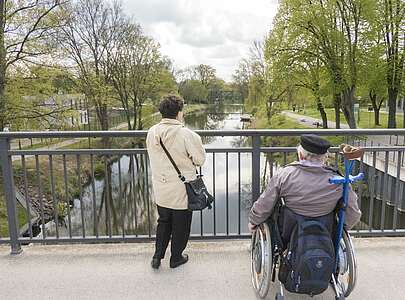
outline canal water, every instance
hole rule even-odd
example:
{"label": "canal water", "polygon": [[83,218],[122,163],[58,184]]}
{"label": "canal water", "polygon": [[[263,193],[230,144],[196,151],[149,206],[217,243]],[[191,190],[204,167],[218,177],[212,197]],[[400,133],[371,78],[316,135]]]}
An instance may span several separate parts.
{"label": "canal water", "polygon": [[[96,179],[83,188],[82,196],[74,199],[69,215],[58,221],[58,225],[53,221],[48,223],[46,227],[46,236],[51,237],[57,234],[62,237],[77,236],[104,236],[133,235],[146,236],[155,234],[157,214],[153,198],[153,191],[151,185],[151,175],[145,155],[136,155],[132,156],[122,156],[107,166],[104,178]],[[208,153],[206,161],[201,170],[208,189],[215,197],[214,209],[193,213],[192,235],[207,235],[239,234],[247,233],[247,216],[251,201],[251,153]],[[192,129],[214,129],[225,130],[242,129],[247,125],[240,120],[244,110],[242,105],[229,105],[225,106],[215,106],[185,116],[186,126]],[[204,137],[203,142],[207,148],[230,148],[246,146],[250,146],[250,139],[238,137]]]}

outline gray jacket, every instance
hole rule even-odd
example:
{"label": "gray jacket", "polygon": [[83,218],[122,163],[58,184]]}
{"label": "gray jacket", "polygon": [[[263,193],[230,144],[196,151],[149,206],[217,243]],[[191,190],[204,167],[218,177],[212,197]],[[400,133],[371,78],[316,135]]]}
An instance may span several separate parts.
{"label": "gray jacket", "polygon": [[[271,214],[276,201],[281,197],[284,197],[286,206],[296,213],[302,215],[312,217],[316,217],[328,214],[334,210],[338,201],[342,196],[343,189],[342,185],[334,185],[329,183],[329,179],[337,175],[332,169],[320,164],[316,164],[306,161],[301,161],[290,164],[278,171],[271,179],[266,189],[253,206],[250,213],[249,218],[250,223],[257,225],[265,221]],[[361,213],[357,201],[357,196],[350,186],[348,204],[345,217],[345,225],[349,228],[353,227],[360,219]]]}

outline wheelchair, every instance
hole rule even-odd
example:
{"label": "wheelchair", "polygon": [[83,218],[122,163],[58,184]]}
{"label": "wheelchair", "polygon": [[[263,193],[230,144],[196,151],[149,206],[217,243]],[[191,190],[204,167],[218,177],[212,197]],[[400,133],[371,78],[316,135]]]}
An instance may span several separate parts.
{"label": "wheelchair", "polygon": [[[276,279],[278,276],[278,271],[281,264],[281,260],[283,253],[283,248],[279,232],[275,220],[270,219],[257,227],[256,231],[252,234],[251,249],[251,277],[253,286],[257,294],[261,298],[265,298],[271,288],[277,288]],[[331,284],[335,292],[337,300],[342,300],[349,296],[354,289],[356,284],[357,274],[357,266],[354,249],[350,235],[345,229],[339,244],[338,255],[338,267],[336,272],[332,275]],[[280,282],[279,290],[276,294],[275,300],[285,300],[283,285]]]}
{"label": "wheelchair", "polygon": [[[345,174],[330,179],[331,184],[343,184],[343,197],[335,211],[334,220],[331,233],[334,240],[335,256],[336,261],[335,270],[331,276],[330,283],[335,293],[335,300],[341,300],[346,299],[351,294],[355,287],[357,278],[357,266],[355,252],[350,235],[344,228],[345,207],[347,206],[347,193],[348,185],[362,179],[365,174],[361,173],[353,177],[351,174],[354,164],[354,160],[365,153],[361,148],[352,148],[355,150],[350,153],[343,151],[345,168]],[[285,249],[281,235],[282,228],[280,220],[283,216],[283,209],[284,203],[283,199],[279,199],[273,211],[273,213],[267,221],[258,226],[252,235],[251,244],[251,275],[252,283],[257,295],[261,298],[265,298],[271,288],[276,288],[276,280],[277,279]],[[275,297],[276,300],[285,300],[283,285],[280,281],[280,288]]]}

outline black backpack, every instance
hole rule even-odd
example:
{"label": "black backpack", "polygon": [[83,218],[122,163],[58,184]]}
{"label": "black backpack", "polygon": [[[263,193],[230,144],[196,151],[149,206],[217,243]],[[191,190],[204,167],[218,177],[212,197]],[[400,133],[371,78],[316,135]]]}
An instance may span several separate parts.
{"label": "black backpack", "polygon": [[335,254],[333,242],[330,233],[327,228],[327,216],[316,218],[308,218],[297,215],[296,223],[292,231],[288,246],[282,257],[279,273],[279,279],[288,291],[301,294],[314,295],[320,294],[327,289],[333,273],[335,265]]}

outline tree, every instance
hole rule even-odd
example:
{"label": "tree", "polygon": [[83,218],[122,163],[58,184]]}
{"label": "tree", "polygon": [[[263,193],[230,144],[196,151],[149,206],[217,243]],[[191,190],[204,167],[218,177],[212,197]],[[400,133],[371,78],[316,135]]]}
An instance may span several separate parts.
{"label": "tree", "polygon": [[172,65],[172,61],[167,57],[162,57],[161,61],[158,62],[157,69],[154,79],[155,84],[151,89],[148,94],[148,96],[152,101],[156,106],[162,97],[163,96],[169,93],[174,94],[178,93],[178,87],[175,80],[174,73]]}
{"label": "tree", "polygon": [[314,61],[307,60],[307,62],[299,65],[296,74],[294,78],[295,86],[304,88],[310,90],[315,99],[317,109],[319,110],[322,120],[322,125],[324,129],[328,128],[328,124],[327,115],[324,108],[323,102],[321,98],[321,81],[322,71],[319,59],[312,57]]}
{"label": "tree", "polygon": [[[211,66],[203,64],[193,66],[180,70],[176,72],[176,78],[178,83],[180,95],[186,91],[186,94],[194,101],[210,103],[214,103],[217,99],[219,100],[222,98],[225,86],[225,82],[221,79],[216,76],[216,70]],[[195,84],[197,80],[201,84],[199,85]]]}
{"label": "tree", "polygon": [[208,102],[210,103],[214,103],[220,100],[222,100],[223,96],[223,92],[225,89],[225,81],[221,79],[217,78],[216,77],[213,81],[212,79],[208,86]]}
{"label": "tree", "polygon": [[115,42],[115,46],[108,53],[108,67],[110,75],[109,79],[118,95],[127,117],[128,129],[143,129],[142,118],[142,106],[147,98],[155,100],[164,93],[171,92],[176,89],[174,82],[173,76],[170,72],[171,64],[170,60],[162,56],[159,51],[159,46],[151,37],[144,36],[139,25],[133,24],[130,20],[126,20],[120,27],[122,33]]}
{"label": "tree", "polygon": [[6,122],[8,122],[6,114],[9,99],[5,97],[7,81],[7,75],[11,68],[17,65],[28,65],[37,61],[42,56],[49,54],[51,49],[54,46],[49,38],[56,27],[60,25],[61,21],[57,16],[56,12],[64,1],[57,0],[53,1],[45,0],[29,1],[27,0],[13,1],[0,0],[0,129],[2,130]]}
{"label": "tree", "polygon": [[250,104],[256,106],[263,101],[266,101],[266,87],[267,69],[266,71],[268,60],[266,62],[264,44],[260,41],[254,41],[249,49],[249,53],[247,58],[243,58],[240,62],[237,69],[234,74],[233,77],[235,85],[238,86],[243,98]]}
{"label": "tree", "polygon": [[243,100],[246,100],[248,96],[249,92],[250,73],[249,63],[247,59],[242,59],[239,63],[237,68],[232,76],[233,77],[233,81],[239,92],[240,93]]}
{"label": "tree", "polygon": [[[396,128],[396,114],[397,98],[401,88],[401,82],[404,70],[405,50],[405,2],[402,0],[379,0],[378,4],[382,9],[379,18],[381,31],[383,35],[385,44],[385,55],[387,66],[386,71],[386,75],[388,98],[388,106],[389,110],[388,123],[388,128]],[[405,109],[404,111],[404,128],[405,126]]]}
{"label": "tree", "polygon": [[194,67],[194,74],[193,79],[198,80],[200,81],[202,85],[206,87],[208,89],[210,84],[216,79],[216,71],[213,67],[208,65],[201,64],[199,65]]}
{"label": "tree", "polygon": [[108,80],[109,77],[107,65],[107,54],[114,45],[113,41],[120,32],[122,12],[119,3],[115,2],[111,5],[101,0],[79,0],[71,4],[64,5],[64,12],[67,17],[67,24],[61,28],[58,38],[60,44],[75,67],[78,75],[78,82],[80,89],[95,109],[97,118],[103,130],[109,130],[108,110],[110,105],[112,89]]}
{"label": "tree", "polygon": [[372,105],[374,113],[374,123],[376,126],[380,126],[380,111],[382,104],[387,100],[387,89],[386,70],[387,66],[386,61],[384,58],[384,47],[382,37],[378,32],[372,32],[369,44],[365,51],[362,65],[359,67],[360,73],[360,78],[359,91],[363,99],[369,99]]}
{"label": "tree", "polygon": [[198,80],[189,80],[182,83],[179,88],[180,95],[184,98],[187,103],[207,103],[208,91],[208,89]]}
{"label": "tree", "polygon": [[74,114],[72,108],[63,96],[58,94],[59,91],[72,92],[72,84],[68,78],[67,71],[48,67],[33,65],[28,70],[24,69],[14,69],[13,76],[8,79],[9,84],[7,88],[6,95],[7,99],[13,99],[13,101],[9,101],[6,118],[16,130],[29,128],[42,129],[62,129],[67,125],[63,120],[69,120]]}
{"label": "tree", "polygon": [[[318,57],[321,62],[327,69],[334,88],[334,101],[336,124],[338,129],[340,125],[340,110],[344,112],[345,119],[351,128],[356,128],[356,121],[354,115],[354,107],[356,88],[358,81],[358,71],[360,52],[360,45],[366,41],[366,31],[368,27],[368,16],[366,12],[372,7],[373,1],[365,0],[338,0],[334,1],[312,0],[299,1],[295,0],[284,0],[283,5],[283,12],[288,16],[284,18],[288,27],[287,31],[289,35],[294,35],[297,43],[294,43],[284,50],[293,52],[301,51],[313,57]],[[305,42],[309,40],[314,43],[318,52],[309,51]]]}

